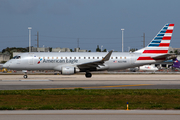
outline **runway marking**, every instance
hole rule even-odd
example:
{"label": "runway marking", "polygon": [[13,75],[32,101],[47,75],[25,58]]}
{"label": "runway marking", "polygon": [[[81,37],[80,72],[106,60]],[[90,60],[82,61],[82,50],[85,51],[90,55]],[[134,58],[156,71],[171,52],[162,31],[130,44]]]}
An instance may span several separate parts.
{"label": "runway marking", "polygon": [[121,87],[126,87],[139,86],[145,86],[154,85],[152,84],[136,84],[134,85],[122,85],[108,86],[99,86],[85,87],[76,87],[62,88],[44,88],[44,90],[58,89],[69,89],[82,88],[108,88]]}
{"label": "runway marking", "polygon": [[27,82],[42,82],[53,81],[51,80],[36,80],[32,79],[28,79],[26,80],[20,80],[18,81]]}

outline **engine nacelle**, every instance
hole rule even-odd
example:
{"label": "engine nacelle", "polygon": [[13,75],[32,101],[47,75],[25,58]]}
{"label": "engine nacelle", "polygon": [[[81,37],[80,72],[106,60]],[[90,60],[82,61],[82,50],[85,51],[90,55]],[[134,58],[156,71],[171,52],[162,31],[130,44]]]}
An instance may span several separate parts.
{"label": "engine nacelle", "polygon": [[65,75],[70,75],[76,73],[76,71],[75,67],[67,66],[66,67],[62,67],[62,74]]}

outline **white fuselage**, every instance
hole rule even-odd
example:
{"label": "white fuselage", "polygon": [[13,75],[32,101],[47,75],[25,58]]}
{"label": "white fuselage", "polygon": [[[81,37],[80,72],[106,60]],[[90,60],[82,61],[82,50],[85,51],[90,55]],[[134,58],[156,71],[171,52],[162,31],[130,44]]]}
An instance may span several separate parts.
{"label": "white fuselage", "polygon": [[[55,53],[51,52],[44,53],[40,52],[36,52],[32,53],[23,53],[19,54],[20,58],[16,59],[11,59],[3,66],[10,69],[19,70],[56,70],[61,71],[63,66],[70,66],[78,68],[77,67],[77,66],[85,63],[88,63],[96,61],[99,61],[108,53],[104,52],[81,52],[83,53],[77,52],[59,52]],[[139,65],[149,64],[149,61],[145,62],[147,61],[137,62],[138,57],[142,54],[128,53],[130,52],[125,53],[117,52],[113,52],[108,61],[105,61],[104,65],[96,67],[96,70],[117,70],[124,69],[132,67],[141,66]],[[156,61],[151,61],[151,63],[158,62]]]}

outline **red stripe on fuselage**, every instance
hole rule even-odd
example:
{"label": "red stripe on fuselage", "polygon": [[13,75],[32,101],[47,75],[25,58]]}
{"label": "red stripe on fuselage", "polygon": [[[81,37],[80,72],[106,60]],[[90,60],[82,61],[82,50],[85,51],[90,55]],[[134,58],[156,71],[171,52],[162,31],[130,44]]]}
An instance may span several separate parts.
{"label": "red stripe on fuselage", "polygon": [[166,58],[164,58],[154,59],[148,56],[149,57],[140,57],[136,60],[166,60]]}
{"label": "red stripe on fuselage", "polygon": [[140,57],[136,60],[155,60],[150,57]]}
{"label": "red stripe on fuselage", "polygon": [[168,53],[168,50],[144,50],[143,53],[156,53],[157,54]]}

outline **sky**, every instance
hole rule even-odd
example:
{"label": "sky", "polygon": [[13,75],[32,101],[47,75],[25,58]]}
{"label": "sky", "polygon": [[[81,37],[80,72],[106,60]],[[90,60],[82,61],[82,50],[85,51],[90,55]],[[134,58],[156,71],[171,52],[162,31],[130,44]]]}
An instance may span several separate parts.
{"label": "sky", "polygon": [[39,32],[39,47],[50,47],[54,48],[58,47],[63,48],[69,48],[73,49],[78,47],[78,39],[80,49],[84,49],[94,51],[96,50],[98,44],[103,49],[119,51],[122,51],[122,33],[121,29],[124,28],[124,51],[128,51],[130,48],[134,48],[139,49],[143,47],[143,33],[145,33],[145,45],[147,45],[154,37],[166,23],[174,23],[175,26],[170,46],[174,48],[180,48],[180,36],[178,35],[180,31],[180,13],[179,15],[180,7],[180,0],[0,0],[0,51],[5,48],[10,47],[29,47],[29,34],[28,27],[32,27],[31,36],[31,45],[35,47],[37,46],[37,32]]}

